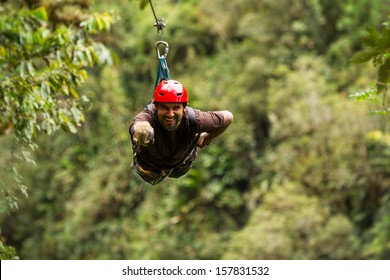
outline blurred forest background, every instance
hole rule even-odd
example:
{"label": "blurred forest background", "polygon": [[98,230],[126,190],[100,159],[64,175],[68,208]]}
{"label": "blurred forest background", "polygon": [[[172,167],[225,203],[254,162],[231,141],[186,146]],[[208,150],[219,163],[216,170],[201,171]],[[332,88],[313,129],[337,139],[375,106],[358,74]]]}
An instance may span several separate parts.
{"label": "blurred forest background", "polygon": [[[372,63],[352,64],[351,58],[364,48],[361,39],[368,25],[381,30],[390,12],[390,0],[212,0],[153,0],[157,16],[163,17],[167,23],[162,37],[171,45],[167,60],[172,78],[183,82],[190,95],[190,106],[204,110],[230,110],[234,115],[234,122],[224,134],[203,150],[190,173],[179,179],[168,179],[155,186],[148,185],[131,171],[132,152],[127,129],[133,117],[151,100],[157,68],[155,44],[160,38],[153,24],[155,20],[147,0],[80,0],[72,1],[27,0],[23,1],[2,1],[0,55],[1,73],[0,174],[1,181],[0,248],[1,258],[40,259],[390,259],[390,135],[388,118],[370,113],[382,105],[374,102],[358,102],[349,96],[372,87],[378,71]],[[35,97],[14,106],[15,112],[30,109],[33,113],[11,123],[16,113],[5,116],[12,98],[28,98],[30,91]],[[31,26],[43,23],[37,34],[43,40],[58,30],[54,43],[28,44]],[[4,29],[13,27],[20,33],[26,29],[25,41],[17,39],[19,47],[10,48],[4,43],[13,38]],[[6,22],[7,18],[25,17],[29,12],[34,20],[25,20],[16,28],[16,19]],[[14,62],[6,65],[3,58],[15,50]],[[67,55],[70,47],[78,48],[79,58]],[[38,75],[46,61],[48,67],[49,75]],[[86,15],[95,15],[94,20],[80,24]],[[78,40],[64,39],[71,29]],[[39,76],[38,90],[30,80]],[[33,55],[42,57],[41,63],[31,61]],[[81,25],[89,35],[77,33]],[[10,69],[20,78],[12,80]]]}

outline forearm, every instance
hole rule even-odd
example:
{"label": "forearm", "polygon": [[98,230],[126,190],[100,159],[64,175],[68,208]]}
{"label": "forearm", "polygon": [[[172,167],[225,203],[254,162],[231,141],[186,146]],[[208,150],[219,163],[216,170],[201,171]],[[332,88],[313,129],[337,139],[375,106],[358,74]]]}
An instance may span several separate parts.
{"label": "forearm", "polygon": [[198,142],[198,146],[202,148],[210,144],[212,140],[223,133],[230,125],[233,121],[233,115],[231,112],[227,111],[221,111],[224,117],[224,122],[222,126],[214,130],[208,132],[204,132],[202,133],[199,141]]}
{"label": "forearm", "polygon": [[233,115],[230,111],[224,110],[226,111],[221,111],[224,117],[224,121],[223,125],[219,128],[212,131],[208,132],[208,137],[211,140],[222,134],[230,125],[233,121]]}

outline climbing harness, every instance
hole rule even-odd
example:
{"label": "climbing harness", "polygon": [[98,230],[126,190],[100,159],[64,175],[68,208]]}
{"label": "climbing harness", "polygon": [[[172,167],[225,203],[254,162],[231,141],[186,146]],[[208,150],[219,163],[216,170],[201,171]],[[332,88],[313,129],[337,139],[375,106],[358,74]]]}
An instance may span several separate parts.
{"label": "climbing harness", "polygon": [[[201,133],[200,127],[197,122],[194,109],[188,106],[187,106],[189,126],[191,131],[196,135],[189,148],[186,153],[186,156],[177,164],[168,168],[163,168],[155,166],[150,163],[147,164],[143,163],[137,155],[136,147],[133,147],[134,152],[132,168],[146,181],[153,185],[160,183],[164,179],[170,176],[176,169],[191,163],[190,159],[196,151],[196,146],[200,137]],[[157,118],[157,114],[155,106],[151,103],[145,108],[153,114],[153,119],[156,124],[158,122]],[[144,167],[145,165],[149,167],[146,170]]]}

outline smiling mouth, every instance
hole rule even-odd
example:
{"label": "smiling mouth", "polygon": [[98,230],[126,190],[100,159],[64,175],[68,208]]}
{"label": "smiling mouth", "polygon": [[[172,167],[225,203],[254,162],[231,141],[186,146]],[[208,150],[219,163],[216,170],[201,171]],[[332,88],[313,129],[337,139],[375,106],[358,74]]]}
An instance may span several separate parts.
{"label": "smiling mouth", "polygon": [[172,131],[170,130],[174,130],[176,129],[178,125],[177,124],[177,118],[173,117],[174,118],[164,118],[164,125],[166,129]]}
{"label": "smiling mouth", "polygon": [[164,119],[167,124],[174,124],[175,122],[175,118],[166,118]]}

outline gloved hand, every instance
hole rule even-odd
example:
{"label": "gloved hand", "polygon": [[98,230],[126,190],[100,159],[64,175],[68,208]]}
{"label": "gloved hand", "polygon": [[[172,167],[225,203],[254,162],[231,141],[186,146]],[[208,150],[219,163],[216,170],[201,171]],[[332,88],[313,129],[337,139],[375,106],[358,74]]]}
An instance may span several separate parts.
{"label": "gloved hand", "polygon": [[204,132],[200,135],[197,145],[198,147],[203,148],[210,144],[211,142],[211,138],[209,137],[209,133],[205,132]]}
{"label": "gloved hand", "polygon": [[138,147],[142,146],[146,146],[150,144],[150,143],[154,144],[154,130],[150,123],[146,121],[142,121],[140,122],[136,122],[132,127],[132,132],[133,140]]}

